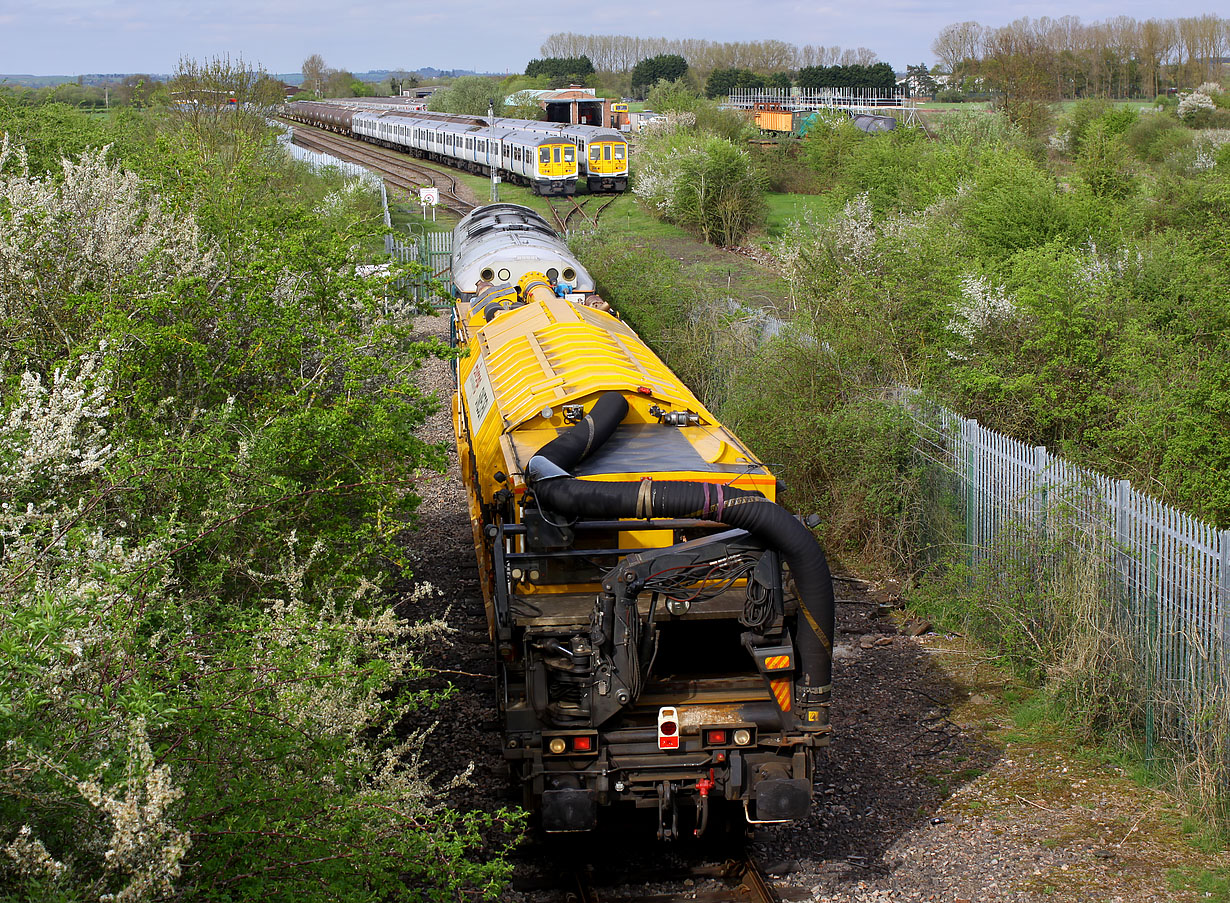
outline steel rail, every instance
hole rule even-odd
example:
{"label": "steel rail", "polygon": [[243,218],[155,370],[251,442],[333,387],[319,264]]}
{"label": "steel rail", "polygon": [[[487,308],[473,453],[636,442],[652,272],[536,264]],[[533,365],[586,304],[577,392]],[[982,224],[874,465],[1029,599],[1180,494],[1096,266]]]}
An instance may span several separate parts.
{"label": "steel rail", "polygon": [[[413,162],[404,153],[300,123],[295,123],[294,143],[312,149],[322,149],[340,158],[371,165],[395,186],[413,192],[424,186],[440,188],[442,206],[462,217],[477,206],[458,196],[458,181],[452,174]],[[415,178],[407,179],[399,171],[414,174]]]}

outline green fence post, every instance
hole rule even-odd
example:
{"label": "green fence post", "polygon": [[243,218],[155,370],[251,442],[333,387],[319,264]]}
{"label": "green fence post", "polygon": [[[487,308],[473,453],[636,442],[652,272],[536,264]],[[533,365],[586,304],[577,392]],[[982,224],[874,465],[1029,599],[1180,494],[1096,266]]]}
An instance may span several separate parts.
{"label": "green fence post", "polygon": [[1157,682],[1157,603],[1158,581],[1158,546],[1151,543],[1148,558],[1148,594],[1145,607],[1147,648],[1146,655],[1146,664],[1147,670],[1146,689],[1145,758],[1147,767],[1152,770],[1155,744],[1155,701]]}
{"label": "green fence post", "polygon": [[966,516],[965,535],[969,558],[970,576],[971,581],[976,562],[977,522],[976,506],[978,502],[976,480],[976,461],[973,438],[975,420],[962,419],[962,435],[965,447]]}

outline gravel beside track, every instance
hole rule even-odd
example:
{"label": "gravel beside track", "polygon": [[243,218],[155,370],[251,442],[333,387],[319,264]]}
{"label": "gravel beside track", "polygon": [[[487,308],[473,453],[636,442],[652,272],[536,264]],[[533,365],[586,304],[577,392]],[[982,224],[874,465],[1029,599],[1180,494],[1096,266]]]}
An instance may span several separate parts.
{"label": "gravel beside track", "polygon": [[[1157,821],[1157,797],[1096,763],[1077,767],[1069,749],[1015,749],[989,739],[1002,733],[1002,711],[988,697],[1004,685],[996,671],[982,685],[970,670],[957,685],[940,662],[971,655],[957,640],[897,627],[889,605],[894,595],[852,578],[837,583],[838,637],[834,659],[833,745],[818,758],[813,812],[800,824],[756,829],[748,849],[782,899],[866,903],[873,901],[1106,901],[1110,903],[1198,899],[1175,894],[1166,883],[1166,869],[1181,864],[1183,841],[1162,843],[1148,828]],[[417,582],[429,581],[437,591],[400,605],[407,619],[446,614],[455,632],[424,655],[433,686],[455,688],[424,751],[426,764],[444,779],[474,766],[468,782],[445,792],[450,803],[462,809],[493,811],[509,802],[506,770],[500,755],[492,662],[463,491],[452,450],[448,473],[423,476],[419,528],[408,540]],[[585,869],[602,900],[641,899],[660,893],[671,899],[701,899],[731,885],[715,877],[732,855],[727,848],[683,842],[667,847],[654,842],[652,817],[586,835],[528,838],[514,854],[515,880],[503,900],[564,902],[569,896],[561,876]],[[451,444],[452,364],[433,360],[424,368],[423,385],[439,393],[442,407],[421,432],[426,440]],[[448,314],[422,320],[422,335],[448,338]]]}

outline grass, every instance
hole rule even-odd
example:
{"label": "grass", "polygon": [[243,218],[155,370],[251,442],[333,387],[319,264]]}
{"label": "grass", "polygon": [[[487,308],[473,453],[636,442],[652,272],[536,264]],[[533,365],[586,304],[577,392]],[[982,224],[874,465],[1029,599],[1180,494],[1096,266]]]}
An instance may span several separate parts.
{"label": "grass", "polygon": [[448,214],[443,208],[437,208],[434,223],[430,209],[426,213],[425,218],[421,206],[408,202],[403,202],[390,198],[389,209],[393,232],[398,235],[409,232],[414,234],[451,231],[458,219]]}
{"label": "grass", "polygon": [[978,111],[989,111],[991,108],[991,103],[984,101],[976,102],[928,102],[920,103],[919,109],[925,111],[950,111],[955,110]]}
{"label": "grass", "polygon": [[1177,892],[1196,893],[1202,900],[1219,901],[1230,901],[1230,869],[1224,868],[1209,869],[1194,867],[1185,867],[1168,870],[1167,881],[1170,888]]}
{"label": "grass", "polygon": [[832,194],[811,195],[788,193],[765,193],[765,199],[768,209],[765,226],[765,235],[770,238],[780,237],[791,222],[803,218],[805,214],[810,214],[814,219],[822,220],[839,211],[840,206],[834,202]]}

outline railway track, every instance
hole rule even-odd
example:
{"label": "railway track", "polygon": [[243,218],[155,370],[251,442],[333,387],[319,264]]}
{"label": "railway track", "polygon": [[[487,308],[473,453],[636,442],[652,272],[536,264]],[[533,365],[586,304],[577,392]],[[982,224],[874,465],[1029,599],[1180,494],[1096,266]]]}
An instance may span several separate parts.
{"label": "railway track", "polygon": [[310,150],[322,151],[342,159],[368,166],[381,175],[391,186],[416,195],[420,187],[437,187],[440,192],[440,205],[461,217],[473,210],[476,205],[459,196],[458,180],[451,174],[419,163],[403,153],[296,122],[285,121],[294,128],[293,142]]}
{"label": "railway track", "polygon": [[[547,198],[550,209],[558,231],[563,235],[576,227],[585,228],[585,223],[590,228],[596,228],[599,216],[619,195],[614,195],[604,198],[590,194],[579,199],[573,196],[555,197]],[[590,207],[594,207],[591,214]]]}
{"label": "railway track", "polygon": [[[744,853],[719,865],[697,866],[686,870],[623,876],[616,887],[634,883],[656,885],[663,889],[651,894],[637,893],[601,892],[592,869],[587,868],[564,872],[564,900],[568,903],[714,903],[785,903],[810,897],[805,891],[794,890],[784,893],[778,891],[750,855]],[[678,885],[678,890],[670,889],[671,885]]]}

